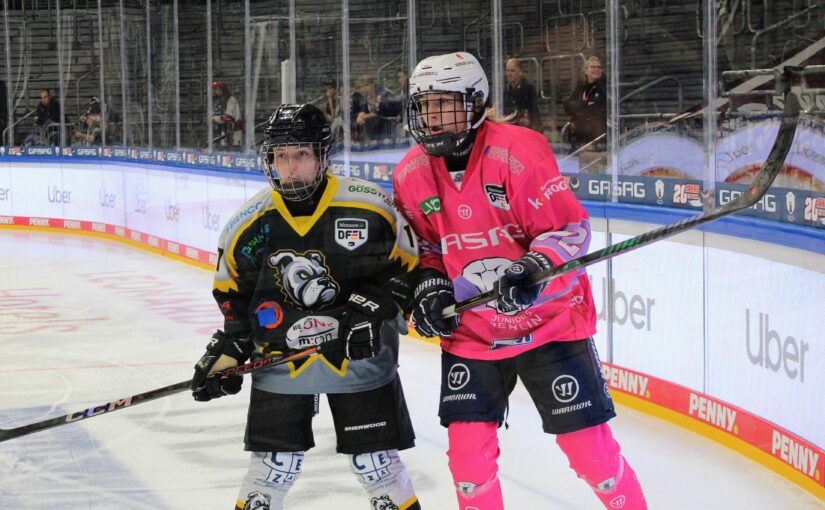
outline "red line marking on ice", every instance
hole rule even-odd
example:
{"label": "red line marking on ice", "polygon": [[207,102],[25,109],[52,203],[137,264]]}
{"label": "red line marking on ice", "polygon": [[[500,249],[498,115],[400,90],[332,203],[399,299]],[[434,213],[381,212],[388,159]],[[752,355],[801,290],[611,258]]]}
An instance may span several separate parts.
{"label": "red line marking on ice", "polygon": [[191,360],[186,361],[169,361],[163,362],[128,364],[103,364],[97,365],[75,366],[51,367],[18,368],[12,369],[0,369],[0,373],[15,372],[40,371],[78,370],[90,369],[113,368],[129,368],[151,366],[173,365],[192,364]]}

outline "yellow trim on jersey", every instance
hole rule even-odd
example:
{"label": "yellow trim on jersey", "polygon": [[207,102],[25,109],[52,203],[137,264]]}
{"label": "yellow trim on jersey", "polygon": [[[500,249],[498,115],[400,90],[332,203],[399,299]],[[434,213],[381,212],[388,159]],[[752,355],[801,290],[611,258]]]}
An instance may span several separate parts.
{"label": "yellow trim on jersey", "polygon": [[413,270],[419,263],[419,257],[399,247],[396,241],[388,258],[392,261],[400,258],[402,266],[406,266],[406,270],[409,272]]}
{"label": "yellow trim on jersey", "polygon": [[[287,208],[280,194],[273,189],[270,193],[272,205],[263,209],[250,218],[246,224],[252,223],[269,211],[274,209],[302,238],[310,230],[323,214],[337,191],[338,185],[338,179],[329,173],[327,186],[313,215],[309,217],[293,217]],[[237,282],[238,275],[234,252],[240,236],[244,229],[239,226],[225,254],[227,267],[231,277],[230,281],[214,283],[213,288],[220,291],[225,292],[232,290],[238,291]]]}
{"label": "yellow trim on jersey", "polygon": [[275,209],[280,213],[283,218],[299,236],[304,237],[318,221],[330,205],[335,194],[338,188],[338,179],[334,176],[328,173],[328,182],[326,187],[312,216],[305,216],[293,217],[287,208],[280,194],[274,191],[272,193],[273,204]]}
{"label": "yellow trim on jersey", "polygon": [[324,361],[331,371],[337,374],[342,377],[345,377],[347,374],[348,366],[350,359],[344,359],[341,366],[340,370],[331,363],[322,355],[320,355],[321,359]]}
{"label": "yellow trim on jersey", "polygon": [[296,370],[294,362],[286,363],[290,370],[290,378],[296,378],[318,359],[321,359],[329,367],[331,371],[342,377],[346,377],[349,361],[347,358],[343,362],[340,370],[326,359],[323,354],[313,354]]}
{"label": "yellow trim on jersey", "polygon": [[226,280],[219,281],[216,277],[213,282],[213,289],[224,293],[228,293],[231,290],[238,292],[239,290],[236,280],[231,278]]}
{"label": "yellow trim on jersey", "polygon": [[399,505],[398,506],[399,510],[406,510],[408,509],[414,504],[418,501],[417,496],[413,495],[411,498],[404,502]]}

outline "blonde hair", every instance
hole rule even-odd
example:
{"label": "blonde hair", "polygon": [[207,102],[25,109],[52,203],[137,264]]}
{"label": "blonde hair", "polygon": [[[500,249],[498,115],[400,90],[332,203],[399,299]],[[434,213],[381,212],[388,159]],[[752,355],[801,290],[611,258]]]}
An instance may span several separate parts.
{"label": "blonde hair", "polygon": [[517,116],[518,112],[516,111],[510,114],[504,116],[500,116],[496,115],[496,107],[491,107],[486,109],[487,119],[488,120],[494,123],[511,123]]}
{"label": "blonde hair", "polygon": [[593,61],[598,61],[603,67],[604,62],[599,56],[595,55],[590,55],[584,62],[581,68],[579,75],[579,82],[587,83],[587,78],[586,71],[589,64]]}

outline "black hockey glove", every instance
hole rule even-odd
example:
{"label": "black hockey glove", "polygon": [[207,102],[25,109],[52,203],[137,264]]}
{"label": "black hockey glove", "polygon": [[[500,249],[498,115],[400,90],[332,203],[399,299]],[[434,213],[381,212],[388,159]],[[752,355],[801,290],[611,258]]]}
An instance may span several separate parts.
{"label": "black hockey glove", "polygon": [[195,372],[190,386],[195,400],[200,401],[206,401],[226,395],[236,394],[240,391],[243,379],[241,375],[227,377],[210,375],[210,372],[222,354],[231,357],[239,364],[244,363],[252,353],[253,347],[252,341],[248,339],[227,339],[222,330],[216,330],[206,348],[206,352],[195,365]]}
{"label": "black hockey glove", "polygon": [[499,311],[508,311],[521,310],[532,305],[546,286],[547,282],[530,285],[526,285],[526,280],[538,272],[552,268],[554,264],[548,256],[536,251],[529,251],[508,267],[497,283],[496,287]]}
{"label": "black hockey glove", "polygon": [[380,330],[384,322],[394,319],[399,311],[398,306],[389,294],[379,287],[371,285],[364,285],[350,295],[341,319],[339,336],[344,354],[348,359],[357,360],[373,357],[377,355],[381,348]]}
{"label": "black hockey glove", "polygon": [[446,318],[442,317],[442,311],[448,306],[455,304],[455,299],[452,281],[437,270],[431,269],[425,269],[414,292],[414,304],[412,314],[412,319],[416,329],[420,334],[426,337],[449,336],[458,326],[460,316],[456,315]]}

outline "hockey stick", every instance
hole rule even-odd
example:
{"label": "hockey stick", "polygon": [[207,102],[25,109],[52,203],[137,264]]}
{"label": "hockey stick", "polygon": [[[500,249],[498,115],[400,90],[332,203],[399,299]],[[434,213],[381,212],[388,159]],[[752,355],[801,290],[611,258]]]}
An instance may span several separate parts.
{"label": "hockey stick", "polygon": [[[0,442],[5,441],[36,432],[97,416],[189,390],[191,381],[189,380],[174,384],[109,402],[77,412],[10,429],[0,429]],[[247,363],[243,365],[227,369],[213,374],[224,376],[243,375],[308,357],[320,351],[317,346],[283,357],[272,357]]]}
{"label": "hockey stick", "polygon": [[[532,285],[548,281],[568,272],[594,264],[677,234],[752,206],[764,195],[780,171],[792,144],[800,111],[799,101],[793,93],[786,91],[784,109],[778,133],[770,153],[761,170],[756,176],[750,187],[734,200],[705,213],[658,228],[622,242],[611,245],[597,252],[591,253],[545,271],[538,272],[526,281],[525,285]],[[442,313],[442,317],[450,317],[460,312],[497,299],[497,293],[494,289],[445,308]]]}

